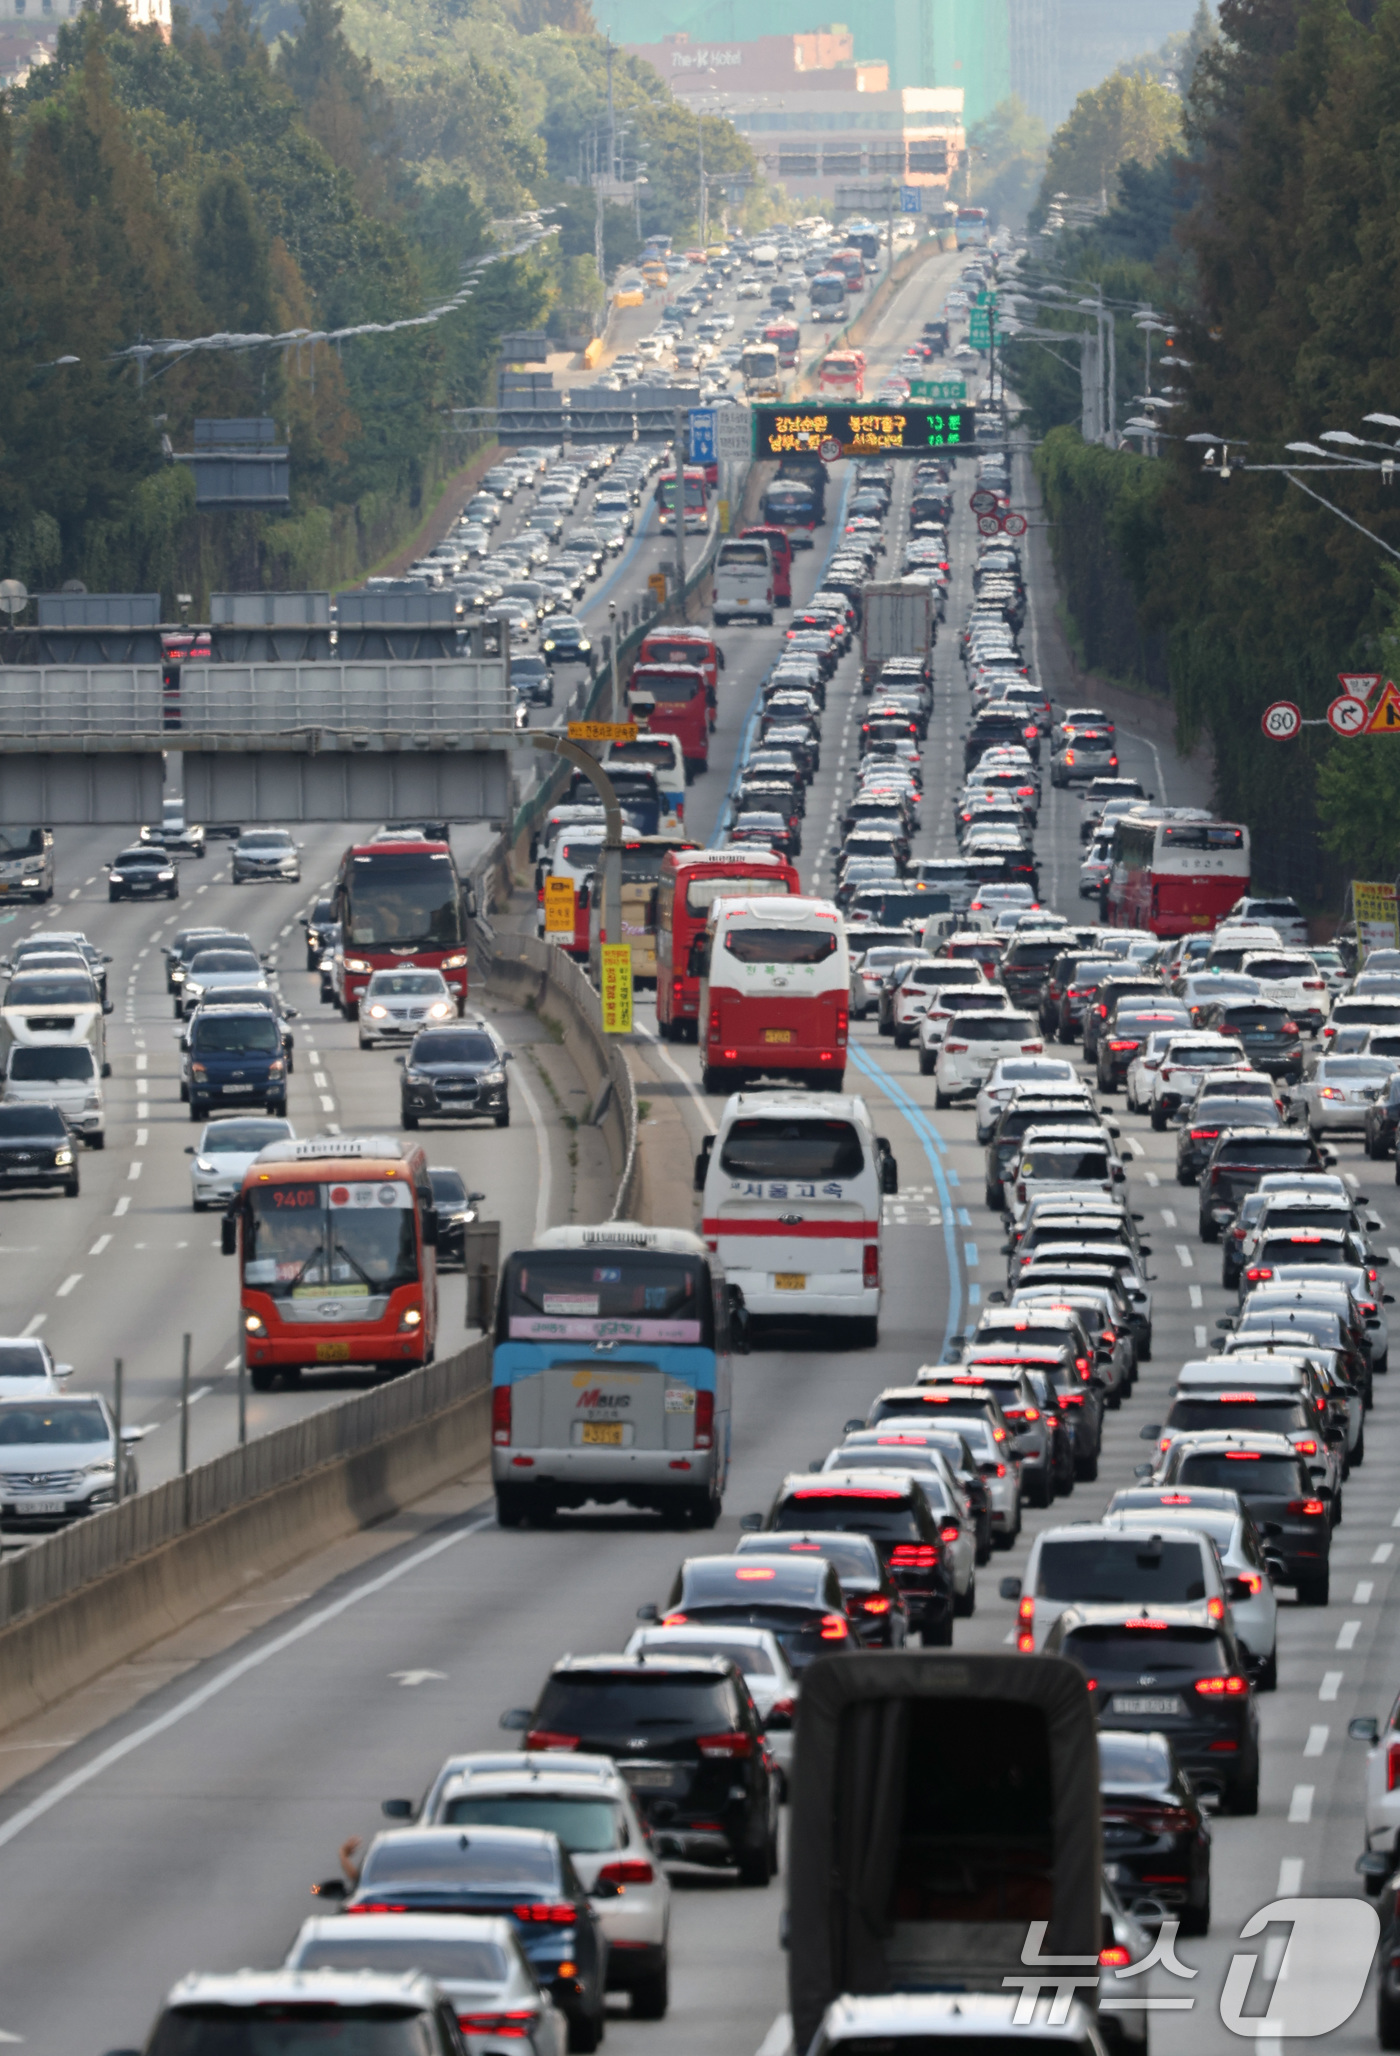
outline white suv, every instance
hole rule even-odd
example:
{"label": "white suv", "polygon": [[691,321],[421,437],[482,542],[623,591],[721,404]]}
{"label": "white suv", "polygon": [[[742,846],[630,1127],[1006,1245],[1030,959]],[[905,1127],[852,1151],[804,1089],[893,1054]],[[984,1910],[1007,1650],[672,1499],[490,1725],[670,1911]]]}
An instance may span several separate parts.
{"label": "white suv", "polygon": [[1013,1056],[1043,1054],[1044,1045],[1039,1026],[1031,1014],[985,1008],[961,1013],[942,1038],[934,1070],[936,1108],[943,1109],[956,1099],[979,1091],[984,1079],[999,1061]]}
{"label": "white suv", "polygon": [[1204,1078],[1219,1071],[1249,1068],[1249,1060],[1242,1043],[1235,1038],[1206,1031],[1196,1031],[1172,1036],[1152,1076],[1148,1106],[1154,1131],[1163,1132],[1169,1117],[1192,1099]]}
{"label": "white suv", "polygon": [[1316,1035],[1331,1012],[1331,995],[1327,982],[1311,955],[1301,951],[1261,949],[1247,952],[1242,959],[1239,972],[1260,982],[1260,1000],[1268,1004],[1284,1006],[1298,1023]]}

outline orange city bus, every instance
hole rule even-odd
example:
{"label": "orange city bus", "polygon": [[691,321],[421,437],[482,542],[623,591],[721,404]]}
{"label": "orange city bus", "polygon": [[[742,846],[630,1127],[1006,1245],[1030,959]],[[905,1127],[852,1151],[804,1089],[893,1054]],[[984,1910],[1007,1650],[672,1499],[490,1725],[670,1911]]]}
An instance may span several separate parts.
{"label": "orange city bus", "polygon": [[240,1258],[242,1344],[253,1390],[268,1392],[279,1374],[294,1386],[305,1369],[351,1364],[385,1370],[408,1369],[432,1361],[437,1335],[436,1224],[424,1150],[392,1136],[321,1136],[270,1144],[254,1159],[223,1225],[223,1252]]}
{"label": "orange city bus", "polygon": [[669,852],[662,862],[656,914],[656,1006],[658,1031],[665,1040],[693,1039],[699,1019],[700,967],[707,924],[716,899],[753,895],[801,894],[799,874],[789,859],[763,849],[738,847],[723,849],[686,849]]}

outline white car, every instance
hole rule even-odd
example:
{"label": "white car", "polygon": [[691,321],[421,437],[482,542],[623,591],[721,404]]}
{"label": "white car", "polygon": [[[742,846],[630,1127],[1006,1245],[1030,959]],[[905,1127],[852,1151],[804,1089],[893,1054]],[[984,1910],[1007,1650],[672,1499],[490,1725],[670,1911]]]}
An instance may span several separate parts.
{"label": "white car", "polygon": [[1246,895],[1234,903],[1221,924],[1251,923],[1266,924],[1277,931],[1280,941],[1300,949],[1307,949],[1307,920],[1293,898],[1264,897]]}
{"label": "white car", "polygon": [[1071,1059],[1041,1055],[1003,1059],[995,1064],[979,1089],[975,1106],[977,1143],[984,1147],[988,1144],[1003,1107],[1021,1091],[1038,1092],[1055,1091],[1062,1087],[1072,1091],[1079,1090],[1083,1081]]}
{"label": "white car", "polygon": [[105,1101],[98,1061],[90,1043],[72,1049],[50,1044],[15,1044],[10,1047],[6,1060],[3,1093],[3,1104],[42,1104],[57,1107],[71,1131],[93,1149],[105,1148]]}
{"label": "white car", "polygon": [[[947,986],[935,993],[918,1024],[919,1068],[922,1075],[932,1075],[943,1040],[951,1022],[966,1012],[991,1010],[1004,1012],[1012,1008],[1013,1002],[1004,987],[985,980],[979,984]],[[1022,1054],[1018,1044],[1015,1054]]]}
{"label": "white car", "polygon": [[1038,1024],[1030,1014],[986,1008],[959,1013],[942,1038],[934,1068],[936,1108],[942,1109],[971,1092],[975,1094],[990,1071],[1003,1059],[1019,1055],[1043,1054],[1044,1044]]}
{"label": "white car", "polygon": [[920,2056],[930,2056],[945,2039],[958,2053],[983,2047],[1004,2051],[1014,2047],[1048,2056],[1100,2056],[1106,2045],[1089,2013],[1078,2000],[1070,1999],[1063,2021],[1057,2001],[1053,2014],[1043,2005],[1036,2005],[1030,2024],[1019,2026],[1018,1995],[998,1992],[927,1993],[913,1992],[864,1997],[842,1996],[828,2005],[807,2056],[865,2056],[877,2048],[885,2056],[896,2056],[904,2042]]}
{"label": "white car", "polygon": [[37,1523],[47,1527],[70,1522],[114,1504],[117,1461],[122,1464],[124,1498],[138,1490],[136,1463],[130,1447],[144,1435],[140,1427],[122,1427],[119,1444],[116,1425],[105,1400],[94,1394],[53,1393],[43,1389],[32,1396],[0,1398],[0,1519],[6,1528]]}
{"label": "white car", "polygon": [[424,1027],[440,1026],[457,1017],[458,1003],[441,972],[431,969],[374,971],[362,995],[359,1008],[359,1047],[371,1048],[381,1041],[409,1041]]}
{"label": "white car", "polygon": [[1016,1156],[1003,1181],[1008,1207],[1019,1228],[1033,1204],[1052,1195],[1071,1205],[1080,1199],[1114,1198],[1114,1186],[1125,1182],[1126,1174],[1108,1131],[1091,1118],[1081,1127],[1047,1126],[1029,1128],[1018,1143]]}
{"label": "white car", "polygon": [[[623,1651],[629,1656],[644,1652],[718,1656],[732,1659],[739,1667],[764,1726],[766,1742],[786,1784],[791,1773],[794,1751],[795,1710],[801,1681],[791,1669],[780,1642],[771,1630],[742,1626],[688,1627],[648,1627],[635,1630]],[[745,1535],[739,1539],[738,1553],[745,1554],[760,1546],[765,1537]]]}
{"label": "white car", "polygon": [[[556,1833],[591,1897],[609,1949],[608,1987],[632,1992],[634,2017],[660,2018],[666,2009],[671,1888],[666,1872],[652,1854],[651,1839],[630,1788],[612,1757],[556,1752],[485,1752],[448,1759],[439,1771],[416,1818],[419,1827],[476,1826],[539,1829]],[[388,1801],[383,1810],[399,1820],[414,1815],[411,1801]],[[616,1894],[593,1898],[599,1886]]]}
{"label": "white car", "polygon": [[186,1146],[191,1158],[192,1209],[197,1212],[209,1207],[226,1207],[241,1191],[244,1175],[260,1150],[274,1142],[296,1139],[294,1126],[285,1118],[233,1116],[208,1122],[197,1145]]}
{"label": "white car", "polygon": [[893,993],[891,1012],[893,1037],[897,1048],[906,1049],[913,1040],[921,1020],[944,989],[966,987],[969,982],[961,975],[949,976],[950,972],[961,973],[964,967],[952,966],[916,955]]}
{"label": "white car", "polygon": [[1326,980],[1310,954],[1304,952],[1265,949],[1245,952],[1240,967],[1241,974],[1259,981],[1259,997],[1268,1004],[1284,1006],[1295,1020],[1316,1035],[1330,1013],[1331,997]]}
{"label": "white car", "polygon": [[848,940],[851,950],[850,1014],[853,1019],[864,1019],[878,1004],[879,995],[886,976],[899,964],[920,955],[920,945],[911,938],[908,946],[881,944],[859,953],[860,931],[858,926],[848,926]]}
{"label": "white car", "polygon": [[86,1043],[92,1051],[101,1076],[109,1075],[105,1035],[104,1005],[91,975],[80,972],[26,971],[21,966],[9,980],[0,1009],[0,1035],[6,1052],[13,1045],[35,1046],[50,1045],[73,1047]]}
{"label": "white car", "polygon": [[1207,1075],[1250,1067],[1244,1045],[1236,1038],[1205,1031],[1173,1032],[1152,1076],[1148,1104],[1153,1130],[1163,1132],[1169,1118],[1191,1100]]}
{"label": "white car", "polygon": [[1367,1107],[1384,1093],[1395,1065],[1390,1058],[1347,1054],[1317,1058],[1310,1074],[1290,1089],[1290,1114],[1296,1117],[1300,1112],[1312,1137],[1331,1130],[1358,1130],[1364,1127]]}
{"label": "white car", "polygon": [[1137,1113],[1150,1109],[1153,1082],[1165,1052],[1177,1030],[1170,1029],[1151,1031],[1140,1045],[1129,1067],[1125,1081],[1125,1100],[1127,1111]]}
{"label": "white car", "polygon": [[0,1398],[21,1398],[61,1392],[72,1374],[73,1367],[66,1363],[56,1363],[46,1343],[36,1337],[0,1337]]}
{"label": "white car", "polygon": [[1151,1546],[1157,1526],[1155,1507],[1152,1513],[1042,1528],[1033,1540],[1023,1576],[1002,1579],[1001,1597],[1017,1602],[1017,1648],[1026,1655],[1042,1649],[1049,1630],[1067,1607],[1101,1603],[1101,1597],[1133,1609],[1183,1603],[1175,1594],[1189,1591],[1192,1601],[1228,1603],[1224,1577],[1214,1543],[1192,1524],[1162,1546]]}
{"label": "white car", "polygon": [[[297,1973],[296,2000],[315,2002],[316,1982],[303,1980],[306,1972],[377,1973],[388,1976],[416,1970],[433,1979],[460,2022],[467,2055],[566,2056],[569,2024],[529,1967],[510,1919],[503,1916],[406,1912],[361,1914],[354,1918],[316,1916],[304,1921],[286,1960],[285,1969]],[[352,2024],[320,2026],[314,2032],[340,2043],[361,2041]],[[404,2046],[425,2049],[435,2045],[415,2034]],[[396,1983],[391,1994],[402,2002],[402,1987]]]}

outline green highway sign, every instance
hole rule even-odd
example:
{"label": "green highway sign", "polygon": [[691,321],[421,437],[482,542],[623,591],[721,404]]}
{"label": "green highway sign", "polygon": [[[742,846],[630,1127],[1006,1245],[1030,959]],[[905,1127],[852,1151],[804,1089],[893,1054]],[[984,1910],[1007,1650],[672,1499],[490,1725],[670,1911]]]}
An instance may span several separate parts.
{"label": "green highway sign", "polygon": [[759,459],[798,453],[817,454],[832,462],[838,456],[877,454],[892,456],[926,454],[929,449],[971,447],[975,441],[974,412],[966,406],[933,406],[912,399],[900,407],[855,404],[805,403],[761,403],[754,405],[754,454]]}
{"label": "green highway sign", "polygon": [[978,349],[990,349],[992,342],[991,310],[973,307],[969,315],[968,343],[972,347]]}
{"label": "green highway sign", "polygon": [[966,380],[960,377],[940,379],[913,379],[910,384],[910,398],[914,400],[943,402],[954,401],[965,401],[967,397]]}

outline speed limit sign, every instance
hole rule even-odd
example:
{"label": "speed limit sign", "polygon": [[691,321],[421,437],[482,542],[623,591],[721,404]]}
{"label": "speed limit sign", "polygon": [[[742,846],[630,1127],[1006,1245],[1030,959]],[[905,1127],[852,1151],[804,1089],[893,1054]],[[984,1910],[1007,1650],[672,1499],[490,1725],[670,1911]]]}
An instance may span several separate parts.
{"label": "speed limit sign", "polygon": [[1291,740],[1297,736],[1301,727],[1301,712],[1296,703],[1280,701],[1271,704],[1264,712],[1261,723],[1265,736],[1275,740]]}
{"label": "speed limit sign", "polygon": [[980,487],[973,491],[969,499],[969,507],[974,514],[983,515],[993,512],[996,506],[996,495],[990,488]]}
{"label": "speed limit sign", "polygon": [[978,515],[977,524],[979,534],[985,537],[995,536],[1001,532],[1001,522],[995,513],[985,512]]}
{"label": "speed limit sign", "polygon": [[1003,531],[1010,536],[1017,537],[1023,536],[1027,531],[1027,521],[1025,516],[1018,512],[1009,512],[1003,517],[1002,524]]}
{"label": "speed limit sign", "polygon": [[838,438],[826,438],[819,444],[819,456],[824,463],[832,463],[838,460],[842,454],[842,446]]}
{"label": "speed limit sign", "polygon": [[1335,698],[1328,708],[1326,719],[1336,734],[1345,737],[1355,736],[1365,727],[1370,717],[1369,709],[1364,701],[1352,694],[1345,693]]}

